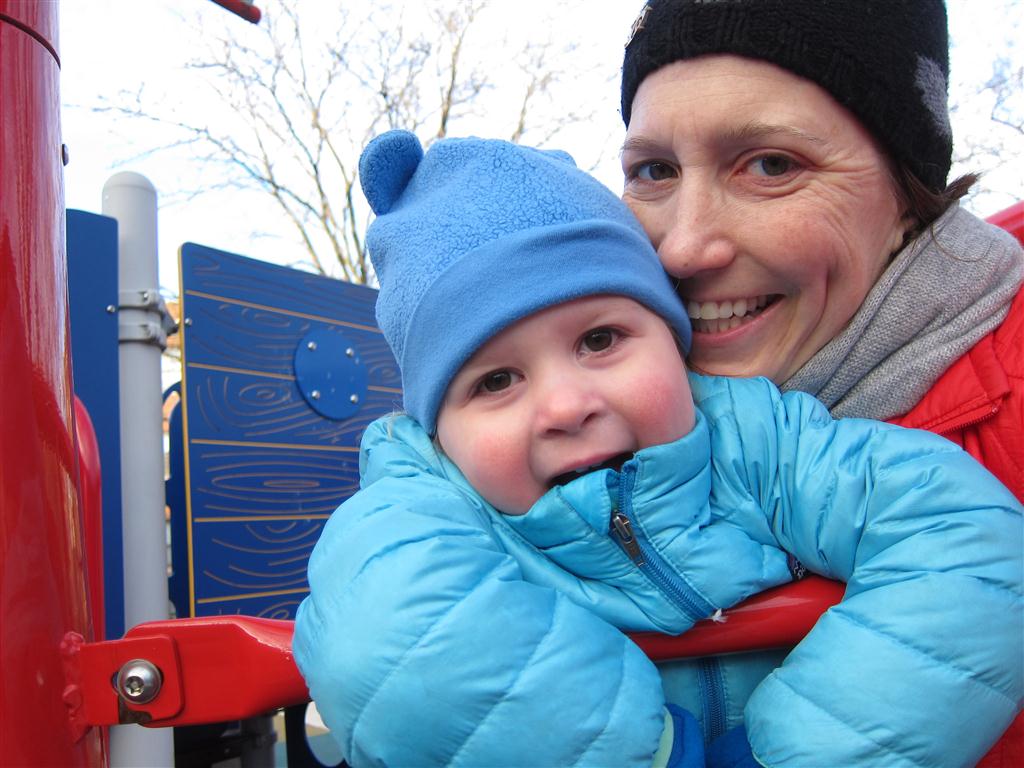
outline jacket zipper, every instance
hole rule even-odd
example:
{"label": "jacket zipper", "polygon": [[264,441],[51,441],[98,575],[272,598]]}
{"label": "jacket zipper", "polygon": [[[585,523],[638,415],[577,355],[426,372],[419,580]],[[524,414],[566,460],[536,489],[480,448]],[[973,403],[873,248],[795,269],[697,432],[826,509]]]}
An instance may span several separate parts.
{"label": "jacket zipper", "polygon": [[699,685],[702,694],[702,702],[704,710],[705,737],[706,743],[711,743],[724,733],[726,729],[726,721],[724,684],[720,662],[717,657],[705,657],[700,660],[698,665]]}
{"label": "jacket zipper", "polygon": [[[635,484],[636,466],[628,464],[621,469],[617,499],[613,499],[611,519],[611,533],[629,557],[674,604],[695,621],[708,617],[714,612],[714,608],[683,582],[675,577],[662,563],[660,556],[633,526],[631,496]],[[698,662],[698,678],[702,701],[705,729],[705,740],[708,744],[725,732],[726,720],[724,683],[719,659],[707,656]]]}
{"label": "jacket zipper", "polygon": [[964,430],[977,425],[990,419],[997,415],[1000,409],[1000,404],[995,404],[988,413],[982,415],[966,421],[960,424],[956,424],[939,432],[933,433],[944,437],[952,433]]}
{"label": "jacket zipper", "polygon": [[711,615],[716,610],[687,584],[673,575],[656,551],[633,525],[631,515],[632,511],[631,494],[635,483],[636,467],[627,464],[620,472],[618,500],[613,500],[611,519],[611,533],[636,566],[686,615],[695,622]]}

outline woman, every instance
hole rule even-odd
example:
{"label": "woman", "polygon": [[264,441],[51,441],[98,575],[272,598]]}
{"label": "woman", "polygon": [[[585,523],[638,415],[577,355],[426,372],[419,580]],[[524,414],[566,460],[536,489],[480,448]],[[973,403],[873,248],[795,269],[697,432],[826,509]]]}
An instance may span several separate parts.
{"label": "woman", "polygon": [[[970,175],[947,185],[952,143],[946,100],[948,45],[945,9],[940,0],[823,3],[818,0],[651,0],[642,11],[626,49],[622,82],[624,198],[646,229],[695,321],[690,365],[711,374],[769,377],[784,390],[804,390],[824,401],[834,415],[876,418],[936,432],[960,444],[1024,500],[1024,256],[1014,238],[966,213],[957,203],[976,178]],[[1024,729],[1020,717],[1001,744],[1003,765],[1024,760]],[[746,715],[746,725],[769,729],[773,714],[759,710],[756,696]]]}
{"label": "woman", "polygon": [[955,203],[975,179],[969,175],[946,186],[952,147],[946,100],[948,63],[945,9],[940,1],[843,3],[782,0],[653,0],[643,10],[625,54],[621,110],[628,129],[623,151],[624,198],[644,225],[696,322],[691,365],[710,374],[767,376],[785,389],[809,391],[827,404],[834,415],[877,418],[937,432],[962,445],[1024,500],[1024,304],[1021,248],[1011,237],[965,212]]}

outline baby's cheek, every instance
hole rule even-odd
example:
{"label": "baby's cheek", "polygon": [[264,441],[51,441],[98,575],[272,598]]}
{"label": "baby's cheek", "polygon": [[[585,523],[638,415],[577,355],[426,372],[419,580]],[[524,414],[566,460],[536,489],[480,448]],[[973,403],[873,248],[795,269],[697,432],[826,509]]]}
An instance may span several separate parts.
{"label": "baby's cheek", "polygon": [[679,439],[691,431],[695,422],[693,400],[685,375],[674,377],[652,377],[638,387],[634,410],[634,416],[640,428],[640,437],[645,446],[667,443]]}
{"label": "baby's cheek", "polygon": [[460,467],[472,486],[491,504],[501,511],[512,514],[521,514],[526,512],[540,494],[529,471],[526,453],[520,446],[495,434],[492,438],[478,442],[470,460],[471,467]]}

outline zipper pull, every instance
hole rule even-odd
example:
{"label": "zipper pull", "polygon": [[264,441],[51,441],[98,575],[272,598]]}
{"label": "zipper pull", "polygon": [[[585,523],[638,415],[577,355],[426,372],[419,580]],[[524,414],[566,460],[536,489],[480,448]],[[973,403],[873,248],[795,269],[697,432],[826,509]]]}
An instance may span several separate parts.
{"label": "zipper pull", "polygon": [[644,565],[644,559],[638,542],[632,529],[632,524],[628,517],[620,512],[615,512],[611,518],[612,528],[612,534],[618,539],[620,544],[627,554],[635,563],[638,567]]}

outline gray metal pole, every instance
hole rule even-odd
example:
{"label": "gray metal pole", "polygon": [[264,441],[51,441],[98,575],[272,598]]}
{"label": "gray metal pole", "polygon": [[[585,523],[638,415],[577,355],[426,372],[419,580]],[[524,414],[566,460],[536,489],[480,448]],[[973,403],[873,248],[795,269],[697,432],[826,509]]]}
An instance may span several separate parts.
{"label": "gray metal pole", "polygon": [[[158,288],[157,239],[157,197],[155,187],[142,175],[124,171],[111,177],[103,187],[102,213],[118,220],[119,272],[119,319],[120,415],[125,624],[129,628],[141,622],[168,619],[168,597],[162,414],[161,352],[166,343],[166,330]],[[111,767],[165,767],[173,765],[173,729],[146,729],[134,724],[111,728]]]}

